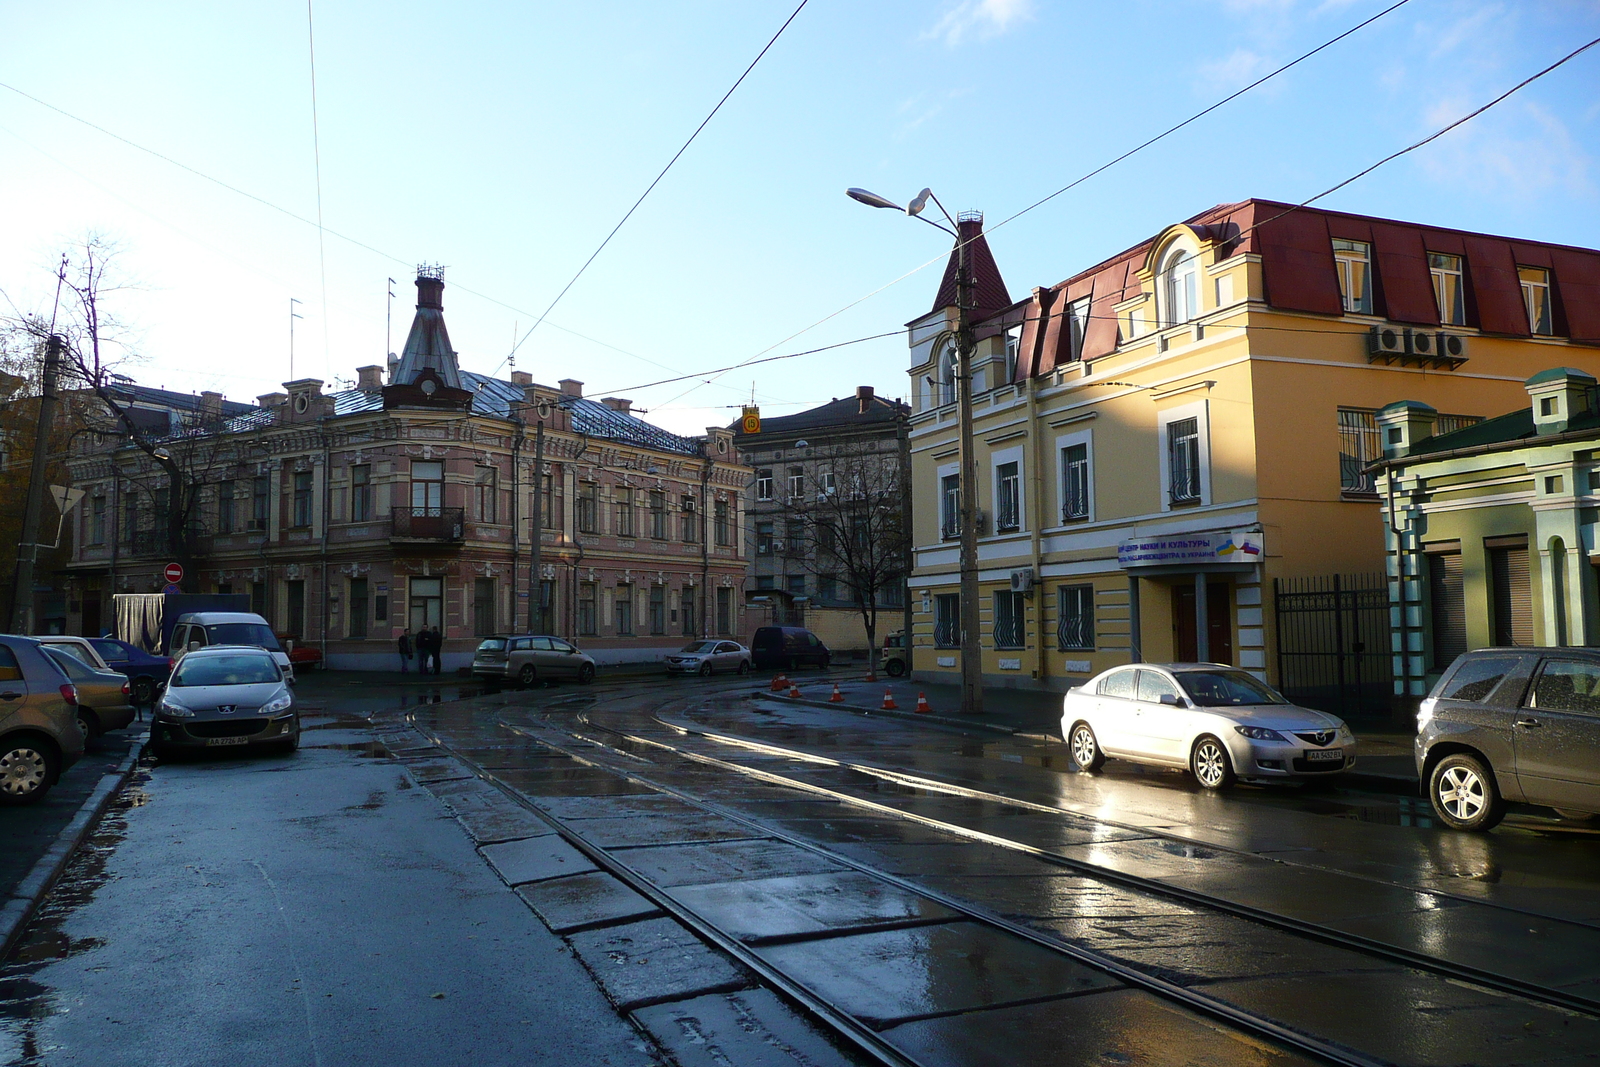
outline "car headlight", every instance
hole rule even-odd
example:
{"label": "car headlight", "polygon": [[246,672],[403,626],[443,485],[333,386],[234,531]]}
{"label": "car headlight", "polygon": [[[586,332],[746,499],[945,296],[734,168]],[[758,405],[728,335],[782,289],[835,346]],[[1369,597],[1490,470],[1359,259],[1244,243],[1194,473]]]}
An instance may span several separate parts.
{"label": "car headlight", "polygon": [[1236,725],[1235,730],[1240,734],[1253,740],[1266,741],[1286,742],[1288,740],[1283,735],[1276,731],[1266,728],[1255,726]]}
{"label": "car headlight", "polygon": [[164,698],[157,706],[156,710],[157,714],[171,718],[185,718],[194,716],[193,710],[171,702]]}
{"label": "car headlight", "polygon": [[284,711],[292,706],[292,697],[287,693],[282,693],[262,706],[260,710],[262,714],[269,715]]}

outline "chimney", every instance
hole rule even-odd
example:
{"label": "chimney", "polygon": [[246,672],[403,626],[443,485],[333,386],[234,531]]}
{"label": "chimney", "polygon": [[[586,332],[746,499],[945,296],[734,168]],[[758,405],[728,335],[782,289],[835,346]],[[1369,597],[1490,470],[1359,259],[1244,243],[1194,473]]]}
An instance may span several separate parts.
{"label": "chimney", "polygon": [[583,382],[572,379],[562,379],[559,383],[561,395],[565,397],[582,398],[583,394]]}
{"label": "chimney", "polygon": [[606,397],[601,400],[604,405],[613,410],[621,413],[628,414],[631,408],[631,399],[615,397]]}
{"label": "chimney", "polygon": [[515,386],[524,388],[533,384],[533,379],[531,373],[523,371],[512,371],[510,375],[510,381]]}
{"label": "chimney", "polygon": [[287,401],[288,397],[286,393],[278,392],[271,392],[273,393],[262,394],[257,397],[258,405],[263,409],[273,409],[281,406]]}
{"label": "chimney", "polygon": [[222,414],[223,394],[212,391],[202,391],[199,411],[202,421],[209,422],[220,419]]}
{"label": "chimney", "polygon": [[422,265],[418,267],[418,272],[415,284],[418,290],[417,307],[442,310],[442,292],[444,287],[442,267]]}
{"label": "chimney", "polygon": [[1375,418],[1379,431],[1384,458],[1391,459],[1409,455],[1416,444],[1432,435],[1438,412],[1433,407],[1418,401],[1397,401],[1386,406],[1378,412]]}
{"label": "chimney", "polygon": [[1591,407],[1590,396],[1597,382],[1594,376],[1582,370],[1566,367],[1559,367],[1543,371],[1526,380],[1525,388],[1530,397],[1536,436],[1564,432],[1576,417],[1588,411]]}
{"label": "chimney", "polygon": [[864,415],[868,413],[872,405],[875,391],[873,386],[859,386],[856,391],[856,395],[858,402],[858,413]]}
{"label": "chimney", "polygon": [[357,385],[358,390],[365,392],[373,392],[380,391],[383,387],[383,381],[384,367],[377,365],[357,367],[358,380]]}

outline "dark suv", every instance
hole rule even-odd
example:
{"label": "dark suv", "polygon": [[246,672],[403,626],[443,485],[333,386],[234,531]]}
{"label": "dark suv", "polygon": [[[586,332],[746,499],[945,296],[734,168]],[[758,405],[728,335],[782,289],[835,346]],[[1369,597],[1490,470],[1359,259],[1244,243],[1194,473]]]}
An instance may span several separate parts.
{"label": "dark suv", "polygon": [[45,796],[64,770],[82,757],[85,738],[77,720],[77,689],[37,641],[25,636],[0,635],[0,804],[34,803]]}
{"label": "dark suv", "polygon": [[768,626],[757,629],[750,645],[755,669],[794,669],[807,664],[828,668],[832,653],[817,636],[805,628]]}
{"label": "dark suv", "polygon": [[1502,820],[1508,800],[1549,806],[1565,817],[1581,819],[1600,813],[1600,652],[1578,648],[1486,648],[1460,655],[1419,707],[1415,755],[1418,771],[1435,812],[1444,825],[1463,830],[1488,830]]}

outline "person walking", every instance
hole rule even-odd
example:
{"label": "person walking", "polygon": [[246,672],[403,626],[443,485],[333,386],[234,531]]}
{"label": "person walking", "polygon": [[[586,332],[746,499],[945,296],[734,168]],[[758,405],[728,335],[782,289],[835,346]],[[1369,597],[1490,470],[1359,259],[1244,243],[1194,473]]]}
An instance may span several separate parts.
{"label": "person walking", "polygon": [[398,653],[400,657],[400,667],[401,673],[408,673],[414,649],[414,643],[409,626],[403,632],[398,641]]}

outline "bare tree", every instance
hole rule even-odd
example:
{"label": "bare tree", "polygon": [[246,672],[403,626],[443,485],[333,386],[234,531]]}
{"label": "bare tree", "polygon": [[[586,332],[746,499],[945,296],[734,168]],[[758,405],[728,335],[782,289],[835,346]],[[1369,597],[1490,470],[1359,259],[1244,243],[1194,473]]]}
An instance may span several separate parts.
{"label": "bare tree", "polygon": [[824,583],[832,582],[855,606],[862,619],[869,643],[869,667],[875,671],[879,652],[877,634],[879,605],[887,591],[903,586],[906,530],[904,524],[905,490],[895,452],[865,451],[856,446],[817,456],[818,477],[803,498],[790,500],[787,510],[787,550]]}

